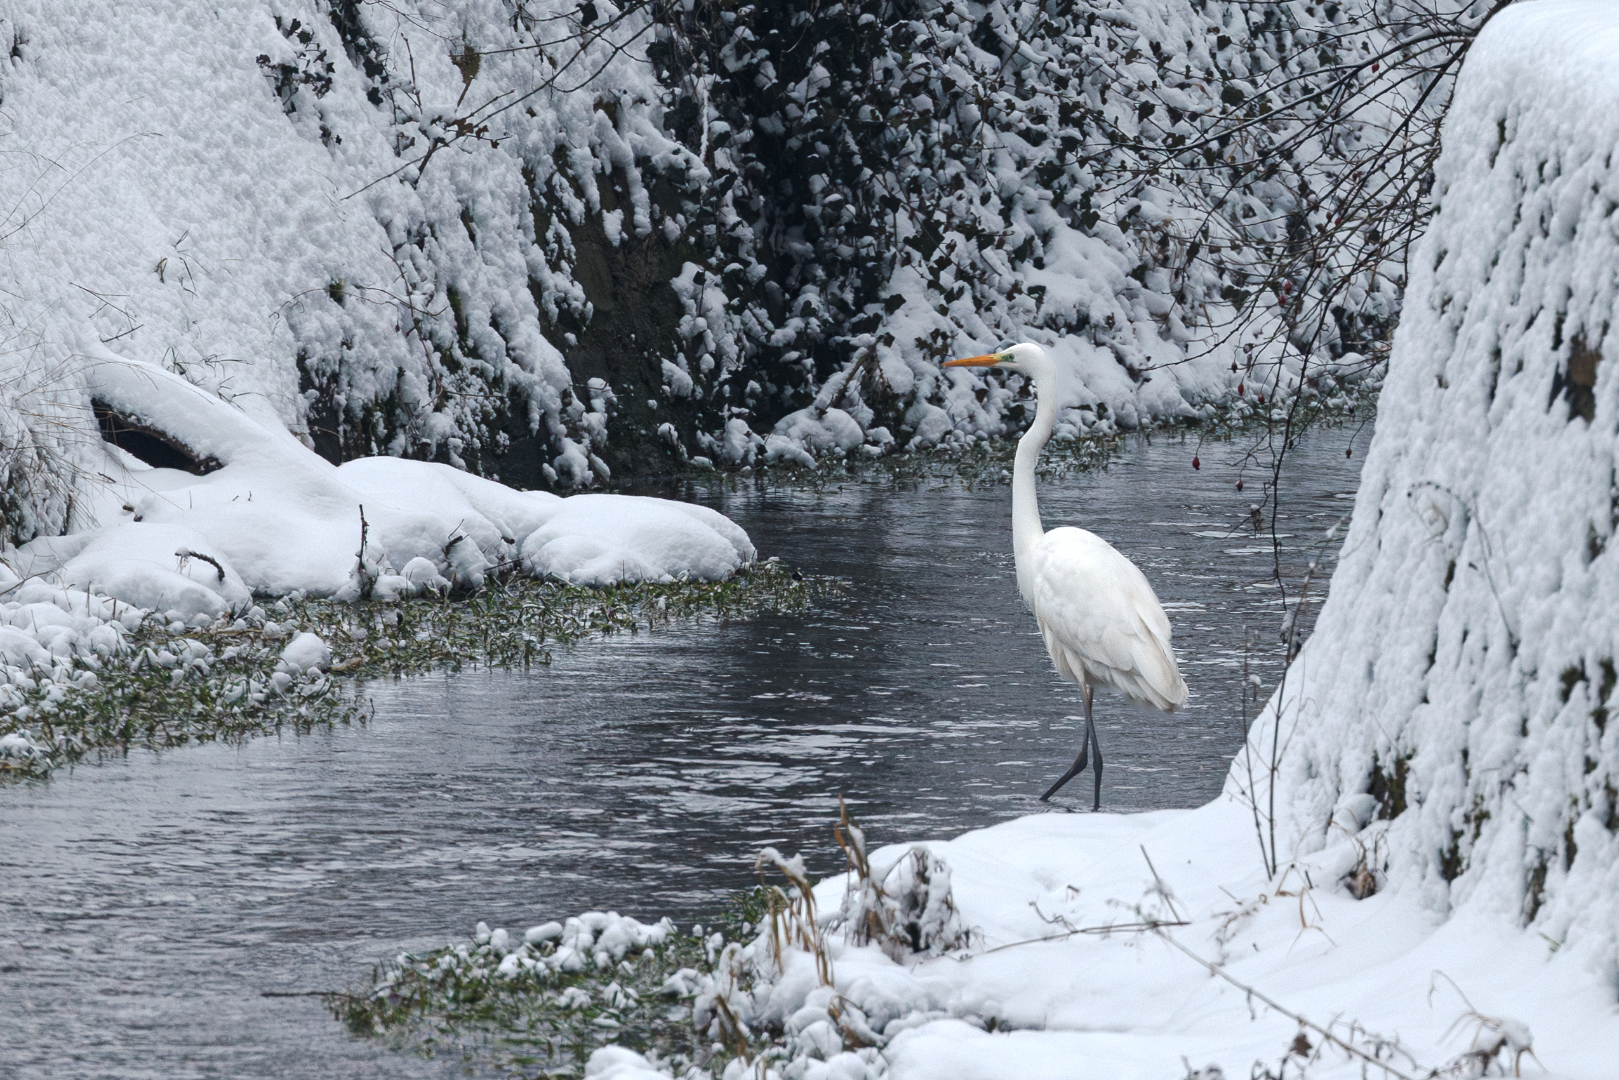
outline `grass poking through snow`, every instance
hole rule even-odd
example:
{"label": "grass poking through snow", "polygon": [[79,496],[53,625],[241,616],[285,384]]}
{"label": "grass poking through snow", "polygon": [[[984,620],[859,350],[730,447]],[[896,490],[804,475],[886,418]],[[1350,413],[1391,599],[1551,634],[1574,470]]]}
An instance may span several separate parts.
{"label": "grass poking through snow", "polygon": [[[643,583],[594,589],[519,578],[464,597],[350,604],[308,599],[279,600],[242,618],[196,629],[151,619],[123,635],[123,646],[111,656],[57,659],[54,665],[11,680],[0,703],[0,740],[16,735],[0,754],[0,777],[39,777],[91,755],[139,747],[152,749],[365,722],[370,710],[354,683],[369,677],[480,667],[521,667],[549,662],[551,648],[598,634],[634,632],[703,619],[741,619],[766,610],[800,610],[831,583],[805,580],[774,559],[720,582]],[[280,653],[292,636],[305,630],[320,635],[333,650],[332,672],[315,676],[277,671]]]}

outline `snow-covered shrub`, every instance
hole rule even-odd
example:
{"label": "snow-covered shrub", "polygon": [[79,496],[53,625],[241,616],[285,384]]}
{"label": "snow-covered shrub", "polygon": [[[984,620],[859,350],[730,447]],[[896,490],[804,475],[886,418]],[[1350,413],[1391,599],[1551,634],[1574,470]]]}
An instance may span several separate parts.
{"label": "snow-covered shrub", "polygon": [[952,895],[950,867],[936,854],[920,844],[879,871],[869,863],[864,833],[844,809],[836,835],[848,861],[848,886],[838,917],[846,942],[855,946],[876,945],[892,959],[903,962],[919,954],[933,956],[969,945],[971,933],[964,927]]}
{"label": "snow-covered shrub", "polygon": [[[1610,719],[1619,667],[1619,556],[1610,550],[1619,519],[1615,456],[1619,433],[1619,382],[1600,365],[1611,351],[1619,245],[1612,226],[1619,188],[1613,153],[1619,92],[1608,61],[1619,42],[1619,22],[1606,4],[1551,1],[1505,9],[1483,32],[1460,76],[1436,176],[1434,223],[1414,255],[1415,270],[1349,532],[1317,630],[1250,737],[1263,745],[1279,709],[1284,747],[1277,804],[1286,837],[1301,851],[1318,849],[1336,824],[1369,808],[1388,823],[1381,842],[1389,889],[1416,889],[1436,907],[1466,908],[1521,923],[1612,968],[1619,916],[1619,729]],[[1227,789],[1245,787],[1236,771]]]}

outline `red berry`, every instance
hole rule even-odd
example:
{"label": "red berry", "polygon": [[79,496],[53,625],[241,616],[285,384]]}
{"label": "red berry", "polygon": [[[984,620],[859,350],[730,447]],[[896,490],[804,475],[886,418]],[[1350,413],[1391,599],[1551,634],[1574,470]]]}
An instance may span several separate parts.
{"label": "red berry", "polygon": [[1192,462],[1192,467],[1196,470],[1200,470],[1200,461],[1198,456],[1194,455]]}

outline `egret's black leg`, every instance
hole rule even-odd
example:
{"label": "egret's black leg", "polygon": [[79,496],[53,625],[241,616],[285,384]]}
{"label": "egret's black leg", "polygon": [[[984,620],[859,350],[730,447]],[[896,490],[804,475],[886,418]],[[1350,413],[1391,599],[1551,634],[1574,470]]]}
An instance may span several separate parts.
{"label": "egret's black leg", "polygon": [[1103,760],[1098,738],[1090,715],[1089,702],[1089,694],[1087,694],[1087,726],[1090,743],[1094,756],[1094,778],[1095,782],[1093,812],[1099,811],[1103,766]]}
{"label": "egret's black leg", "polygon": [[1039,798],[1041,802],[1047,801],[1072,778],[1084,770],[1087,764],[1089,744],[1085,741],[1074,764]]}
{"label": "egret's black leg", "polygon": [[1087,724],[1087,730],[1082,739],[1081,749],[1073,765],[1040,798],[1040,801],[1047,801],[1070,780],[1084,770],[1087,764],[1089,751],[1094,737],[1091,727],[1091,709],[1092,691],[1088,684],[1082,690]]}

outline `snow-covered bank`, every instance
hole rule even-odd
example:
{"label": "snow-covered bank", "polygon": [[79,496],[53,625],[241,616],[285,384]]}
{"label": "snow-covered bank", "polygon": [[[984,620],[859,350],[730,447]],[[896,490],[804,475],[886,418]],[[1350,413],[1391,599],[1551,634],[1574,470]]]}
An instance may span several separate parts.
{"label": "snow-covered bank", "polygon": [[300,593],[344,599],[413,595],[432,588],[477,588],[496,567],[586,585],[682,578],[717,580],[754,561],[755,550],[742,529],[709,508],[660,499],[518,491],[441,464],[394,458],[361,458],[335,468],[277,425],[262,426],[244,412],[155,365],[104,354],[86,376],[98,409],[148,449],[155,443],[181,467],[156,467],[105,440],[70,521],[79,529],[22,544],[9,559],[19,577],[48,575],[61,584],[183,619],[245,610],[253,595]]}
{"label": "snow-covered bank", "polygon": [[590,637],[802,609],[819,586],[772,558],[722,581],[647,582],[588,589],[519,575],[462,598],[394,596],[361,603],[292,597],[258,603],[235,617],[176,619],[35,578],[20,583],[0,568],[0,772],[40,777],[92,755],[253,736],[288,729],[299,732],[365,718],[370,706],[349,682],[471,667],[519,669],[549,662],[551,648]]}
{"label": "snow-covered bank", "polygon": [[[617,916],[583,915],[559,943],[559,922],[527,931],[481,928],[474,939],[423,957],[401,957],[364,1006],[344,1002],[350,1021],[377,1033],[464,1012],[468,1001],[520,999],[508,1007],[585,1031],[584,1046],[617,1039],[663,1050],[651,1059],[621,1044],[595,1050],[585,1075],[610,1080],[767,1077],[779,1080],[1215,1080],[1224,1077],[1429,1080],[1521,1075],[1606,1080],[1619,1053],[1613,980],[1581,956],[1483,912],[1437,912],[1416,889],[1350,889],[1383,847],[1387,823],[1344,816],[1334,842],[1268,878],[1256,854],[1251,816],[1233,799],[1197,809],[1126,816],[1053,813],[1031,816],[937,843],[889,846],[871,854],[869,876],[834,877],[817,885],[814,933],[795,902],[754,924],[760,936],[729,941],[716,934],[660,935],[658,954],[624,955],[628,932],[601,933]],[[698,1045],[648,1021],[656,996],[693,1000]],[[916,851],[927,852],[927,877],[918,884]],[[877,912],[875,941],[858,942]]]}
{"label": "snow-covered bank", "polygon": [[[1243,808],[1228,799],[1198,810],[1129,816],[1045,814],[926,846],[946,864],[960,924],[973,932],[971,946],[936,958],[899,949],[898,963],[875,944],[854,949],[831,936],[832,987],[821,987],[809,954],[790,954],[785,975],[752,996],[735,992],[730,1006],[751,1022],[784,1024],[790,1051],[823,1045],[832,1063],[783,1069],[782,1075],[810,1078],[883,1074],[843,1050],[844,1033],[868,1029],[879,1038],[886,1075],[898,1078],[1075,1078],[1169,1080],[1213,1063],[1234,1078],[1256,1064],[1277,1076],[1356,1077],[1381,1071],[1245,992],[1247,986],[1388,1064],[1395,1076],[1470,1076],[1464,1057],[1499,1036],[1532,1037],[1536,1059],[1555,1076],[1600,1078],[1610,1075],[1619,1046],[1612,980],[1537,936],[1480,913],[1445,919],[1414,890],[1388,890],[1358,901],[1343,885],[1359,859],[1380,841],[1350,824],[1332,843],[1268,882],[1255,856],[1252,822]],[[822,917],[844,904],[845,882],[831,879],[816,890]],[[873,854],[874,877],[909,855],[906,845]],[[1495,1058],[1510,1076],[1519,1048],[1512,1044]],[[1217,977],[1167,937],[1235,980]],[[1161,934],[1139,928],[1156,919]]]}
{"label": "snow-covered bank", "polygon": [[[298,626],[279,597],[391,602],[517,580],[574,586],[681,586],[670,596],[602,594],[594,603],[606,616],[579,620],[579,598],[501,594],[517,611],[485,606],[503,625],[484,628],[474,661],[527,663],[545,642],[623,623],[618,610],[656,601],[658,613],[733,602],[721,583],[755,564],[755,550],[742,528],[707,507],[656,498],[519,491],[442,464],[394,458],[360,458],[337,468],[303,445],[271,418],[269,425],[160,367],[101,351],[86,379],[107,437],[86,450],[65,533],[0,550],[0,770],[38,775],[91,749],[145,742],[159,745],[274,729],[283,719],[312,723],[311,705],[330,723],[354,711],[324,703],[331,647],[311,633],[282,645]],[[422,670],[464,657],[397,609],[381,615],[368,606],[324,619],[341,630],[348,671],[390,657],[398,670]],[[736,591],[765,595],[785,572],[771,563]],[[522,637],[520,649],[490,652],[489,640]],[[543,604],[534,627],[525,600]]]}

